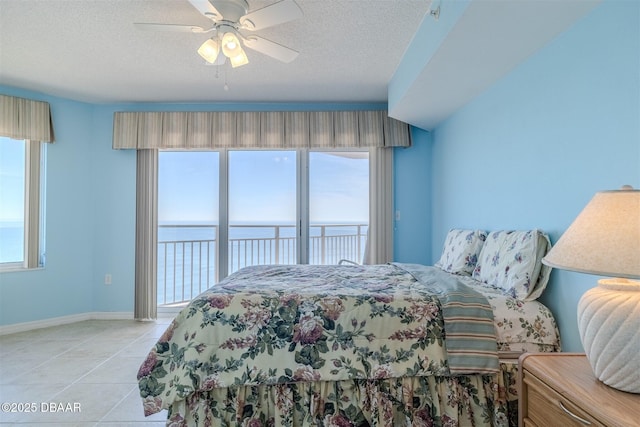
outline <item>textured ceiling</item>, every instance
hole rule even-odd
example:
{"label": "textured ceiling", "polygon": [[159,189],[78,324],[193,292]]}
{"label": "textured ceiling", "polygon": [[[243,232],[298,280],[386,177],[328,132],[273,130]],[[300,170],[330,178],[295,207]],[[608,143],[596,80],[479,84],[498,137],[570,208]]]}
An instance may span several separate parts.
{"label": "textured ceiling", "polygon": [[[295,0],[304,12],[303,18],[260,31],[255,34],[299,51],[299,57],[288,65],[248,49],[250,64],[239,68],[207,65],[195,51],[208,36],[204,34],[142,31],[134,27],[133,22],[179,23],[208,26],[208,21],[186,0],[0,0],[0,84],[29,89],[76,100],[96,103],[135,102],[387,102],[387,85],[430,5],[430,1],[392,0]],[[249,0],[251,10],[262,8],[275,1]]]}

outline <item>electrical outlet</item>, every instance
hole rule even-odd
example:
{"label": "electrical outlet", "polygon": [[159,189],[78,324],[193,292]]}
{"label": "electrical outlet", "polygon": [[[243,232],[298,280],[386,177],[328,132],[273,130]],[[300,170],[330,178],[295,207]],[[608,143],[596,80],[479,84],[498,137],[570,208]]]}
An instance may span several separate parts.
{"label": "electrical outlet", "polygon": [[400,221],[400,210],[396,210],[395,213],[395,219],[396,221]]}
{"label": "electrical outlet", "polygon": [[112,275],[110,274],[105,274],[104,280],[104,284],[107,285],[111,285],[112,283]]}

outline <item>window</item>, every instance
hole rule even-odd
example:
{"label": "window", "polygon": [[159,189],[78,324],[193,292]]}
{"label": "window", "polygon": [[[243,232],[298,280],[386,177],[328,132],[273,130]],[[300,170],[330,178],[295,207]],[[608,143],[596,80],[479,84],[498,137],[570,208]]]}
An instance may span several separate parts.
{"label": "window", "polygon": [[10,270],[40,267],[44,265],[44,173],[46,145],[35,141],[16,140],[0,136],[0,270]]}
{"label": "window", "polygon": [[229,274],[249,265],[306,263],[315,264],[337,264],[342,258],[362,263],[365,248],[369,216],[369,154],[367,150],[334,151],[286,150],[221,150],[201,152],[160,151],[158,163],[158,304],[165,305],[187,301]]}

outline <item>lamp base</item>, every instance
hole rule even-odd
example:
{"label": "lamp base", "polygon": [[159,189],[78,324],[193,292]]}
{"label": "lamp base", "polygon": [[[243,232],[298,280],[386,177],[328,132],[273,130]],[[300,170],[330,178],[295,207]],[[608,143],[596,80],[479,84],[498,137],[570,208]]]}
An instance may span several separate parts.
{"label": "lamp base", "polygon": [[587,291],[578,303],[578,326],[582,343],[588,360],[597,378],[604,383],[619,390],[640,394],[640,282],[624,279],[603,279],[598,282],[598,286]]}

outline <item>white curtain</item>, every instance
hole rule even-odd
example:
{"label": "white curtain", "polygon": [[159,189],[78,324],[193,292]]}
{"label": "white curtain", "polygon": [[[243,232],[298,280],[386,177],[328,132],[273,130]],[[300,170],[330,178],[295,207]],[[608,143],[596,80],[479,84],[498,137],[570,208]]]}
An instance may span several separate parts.
{"label": "white curtain", "polygon": [[113,149],[204,149],[227,148],[269,149],[322,148],[355,148],[411,146],[409,125],[386,116],[387,111],[370,111],[265,112],[116,112],[114,116]]}
{"label": "white curtain", "polygon": [[26,264],[26,268],[36,268],[41,265],[40,255],[41,249],[39,244],[40,230],[41,208],[40,204],[41,198],[41,166],[42,162],[41,149],[42,143],[39,141],[26,141],[28,151],[25,178],[26,193],[27,197],[25,211],[27,215],[25,219],[25,234],[27,243]]}
{"label": "white curtain", "polygon": [[382,148],[371,148],[369,158],[370,170],[369,203],[370,207],[368,237],[364,257],[364,264],[381,264],[393,261],[393,150]]}
{"label": "white curtain", "polygon": [[54,142],[53,128],[49,104],[45,102],[32,100],[5,95],[0,95],[0,136],[21,140],[29,140],[43,142]]}
{"label": "white curtain", "polygon": [[157,289],[156,285],[157,275],[157,229],[158,169],[158,150],[137,150],[137,181],[136,204],[136,237],[135,260],[135,287],[134,318],[138,320],[149,320],[157,318]]}

